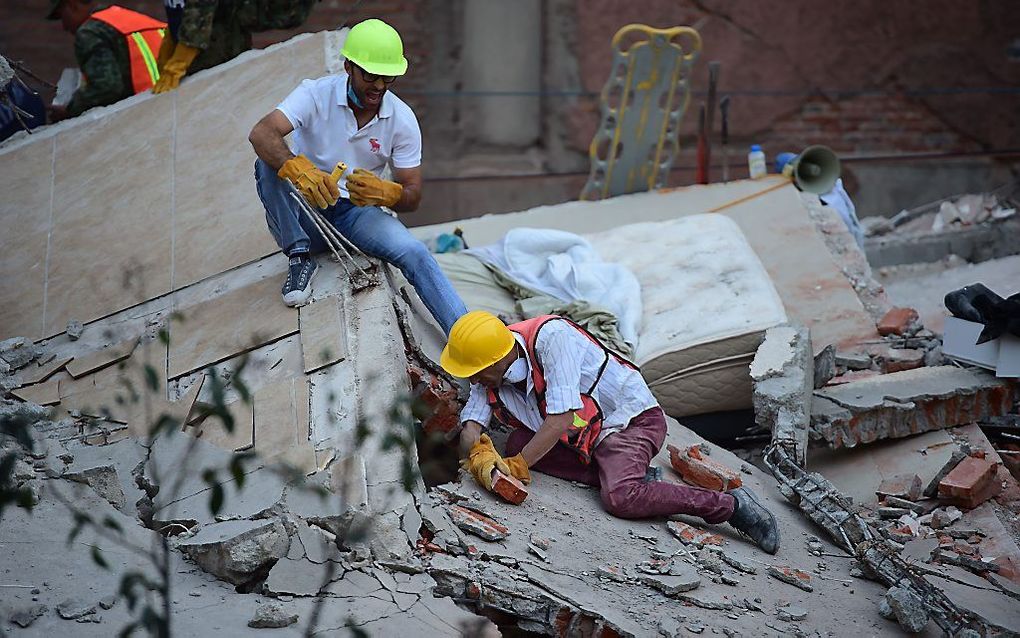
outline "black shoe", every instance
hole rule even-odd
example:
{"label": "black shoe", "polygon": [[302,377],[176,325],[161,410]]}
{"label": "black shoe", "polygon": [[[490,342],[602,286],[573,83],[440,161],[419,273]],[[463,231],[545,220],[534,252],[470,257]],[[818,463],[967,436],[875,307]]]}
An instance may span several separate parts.
{"label": "black shoe", "polygon": [[754,541],[762,550],[770,554],[774,554],[778,551],[780,543],[780,535],[776,519],[760,502],[757,497],[749,488],[741,487],[727,492],[737,500],[733,515],[727,522]]}
{"label": "black shoe", "polygon": [[290,257],[288,275],[282,288],[283,302],[290,307],[304,306],[308,302],[312,291],[311,282],[314,275],[317,271],[317,264],[315,260],[306,254],[301,254]]}

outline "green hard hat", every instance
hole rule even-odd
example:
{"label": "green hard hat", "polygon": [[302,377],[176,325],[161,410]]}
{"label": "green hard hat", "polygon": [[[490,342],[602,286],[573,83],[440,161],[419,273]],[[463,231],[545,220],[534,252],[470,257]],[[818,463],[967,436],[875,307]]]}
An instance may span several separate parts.
{"label": "green hard hat", "polygon": [[343,56],[369,73],[386,76],[399,76],[405,74],[408,63],[403,54],[403,46],[399,33],[392,27],[379,19],[368,19],[352,27],[346,38],[341,52]]}

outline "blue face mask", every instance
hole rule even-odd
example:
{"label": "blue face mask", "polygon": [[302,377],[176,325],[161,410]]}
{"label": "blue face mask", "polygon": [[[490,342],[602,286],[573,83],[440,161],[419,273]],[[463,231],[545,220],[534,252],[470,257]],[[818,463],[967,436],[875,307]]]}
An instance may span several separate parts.
{"label": "blue face mask", "polygon": [[520,357],[511,364],[506,371],[503,378],[505,383],[512,384],[519,383],[525,380],[528,374],[528,368],[526,359],[524,357]]}
{"label": "blue face mask", "polygon": [[352,86],[350,79],[348,79],[347,88],[347,95],[350,102],[356,107],[361,109],[365,108],[362,102],[358,98]]}

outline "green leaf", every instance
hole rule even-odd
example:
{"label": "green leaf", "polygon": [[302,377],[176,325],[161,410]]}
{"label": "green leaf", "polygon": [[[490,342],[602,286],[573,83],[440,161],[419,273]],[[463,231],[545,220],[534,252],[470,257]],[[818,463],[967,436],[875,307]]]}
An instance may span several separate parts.
{"label": "green leaf", "polygon": [[147,363],[144,368],[146,383],[150,390],[154,392],[158,390],[160,385],[160,379],[154,367]]}
{"label": "green leaf", "polygon": [[210,513],[214,516],[219,514],[223,506],[225,498],[223,487],[219,484],[213,484],[209,504]]}
{"label": "green leaf", "polygon": [[76,539],[83,529],[85,525],[91,525],[92,521],[89,516],[81,512],[74,512],[74,523],[68,535],[67,544],[70,545]]}
{"label": "green leaf", "polygon": [[161,328],[158,333],[158,338],[161,344],[168,346],[170,341],[170,335],[169,331],[165,328]]}
{"label": "green leaf", "polygon": [[116,520],[109,516],[108,516],[103,519],[103,525],[108,528],[117,532],[122,533],[123,529],[122,527]]}

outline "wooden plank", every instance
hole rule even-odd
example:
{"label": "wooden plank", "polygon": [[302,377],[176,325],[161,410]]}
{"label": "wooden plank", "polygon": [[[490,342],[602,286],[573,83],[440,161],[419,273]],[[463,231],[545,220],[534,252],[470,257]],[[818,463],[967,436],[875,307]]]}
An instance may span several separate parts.
{"label": "wooden plank", "polygon": [[65,365],[67,370],[76,379],[90,373],[119,362],[130,357],[138,343],[139,339],[135,338],[130,340],[109,346],[105,348],[81,357],[77,357]]}
{"label": "wooden plank", "polygon": [[267,278],[226,293],[188,308],[178,309],[183,319],[173,321],[170,328],[169,367],[169,378],[176,378],[182,375],[214,364],[298,332],[298,312],[284,305],[280,297],[280,282],[275,278]]}
{"label": "wooden plank", "polygon": [[254,397],[255,437],[255,450],[264,460],[286,463],[307,474],[317,471],[315,451],[309,435],[309,388],[307,378],[302,376],[256,390]]}
{"label": "wooden plank", "polygon": [[346,323],[344,316],[342,299],[335,296],[329,296],[299,308],[300,335],[305,374],[310,373],[327,366],[344,360],[348,352]]}
{"label": "wooden plank", "polygon": [[17,389],[12,391],[13,395],[25,401],[35,403],[42,406],[48,406],[55,405],[61,402],[58,380],[53,380],[45,383],[33,385]]}

